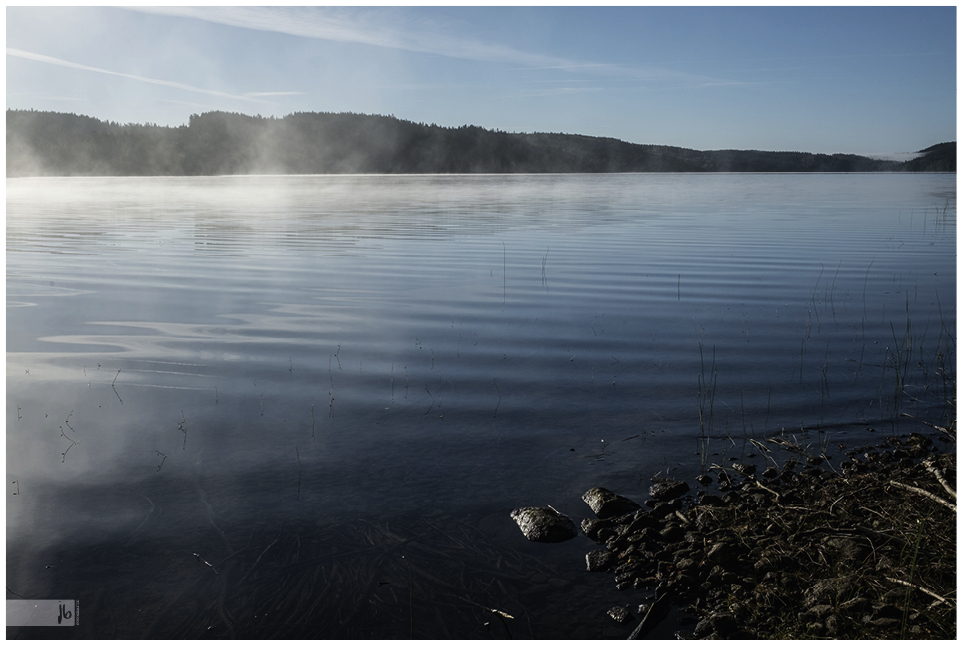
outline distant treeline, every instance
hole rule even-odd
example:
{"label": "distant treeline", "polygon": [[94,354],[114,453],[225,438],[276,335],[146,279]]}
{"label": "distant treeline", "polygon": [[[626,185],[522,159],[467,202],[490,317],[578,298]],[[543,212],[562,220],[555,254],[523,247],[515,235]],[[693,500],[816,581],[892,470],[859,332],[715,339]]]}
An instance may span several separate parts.
{"label": "distant treeline", "polygon": [[907,163],[883,161],[856,155],[728,150],[700,151],[669,146],[633,144],[610,138],[546,133],[520,134],[489,130],[474,125],[451,128],[412,122],[387,116],[340,113],[295,113],[279,119],[220,112],[192,115],[187,125],[175,127],[107,122],[84,116],[51,112],[7,110],[7,176],[76,175],[196,175],[257,174],[408,173],[693,172],[845,172],[956,171],[956,142],[936,145],[922,151],[924,155]]}

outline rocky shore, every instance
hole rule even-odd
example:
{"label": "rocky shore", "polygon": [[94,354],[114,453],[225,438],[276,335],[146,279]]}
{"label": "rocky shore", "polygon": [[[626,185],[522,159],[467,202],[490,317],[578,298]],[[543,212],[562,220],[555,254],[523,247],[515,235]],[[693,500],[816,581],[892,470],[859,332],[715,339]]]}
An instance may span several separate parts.
{"label": "rocky shore", "polygon": [[[771,438],[767,444],[795,450],[779,467],[763,447],[763,467],[735,462],[695,479],[695,490],[685,481],[655,479],[644,506],[602,488],[591,488],[582,498],[597,515],[581,522],[581,531],[601,546],[586,555],[587,570],[613,573],[621,601],[607,612],[610,617],[626,627],[628,639],[644,639],[671,611],[678,624],[677,638],[718,639],[956,639],[956,476],[955,433],[947,431],[937,439],[921,434],[887,438],[876,446],[849,450],[841,463],[824,456],[810,456],[787,441]],[[563,541],[573,533],[562,514],[546,509],[543,525],[560,527],[556,533],[534,532],[546,541]],[[529,537],[520,519],[532,521],[521,508],[512,514]]]}

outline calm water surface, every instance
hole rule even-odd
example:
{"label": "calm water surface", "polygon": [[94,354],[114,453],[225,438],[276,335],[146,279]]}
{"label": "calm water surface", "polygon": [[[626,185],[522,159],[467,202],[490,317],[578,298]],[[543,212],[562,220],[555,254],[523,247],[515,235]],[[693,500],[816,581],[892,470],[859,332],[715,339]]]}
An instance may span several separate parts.
{"label": "calm water surface", "polygon": [[691,479],[708,463],[749,456],[755,441],[778,435],[831,454],[836,443],[857,444],[919,423],[954,419],[956,175],[664,175],[411,176],[7,179],[7,597],[81,599],[82,625],[73,634],[87,637],[568,638],[624,638],[629,632],[602,616],[614,604],[639,604],[644,594],[615,591],[611,576],[584,572],[585,537],[555,546],[529,544],[507,515],[516,506],[550,504],[579,520],[591,514],[579,495],[598,484],[642,501],[656,472]]}

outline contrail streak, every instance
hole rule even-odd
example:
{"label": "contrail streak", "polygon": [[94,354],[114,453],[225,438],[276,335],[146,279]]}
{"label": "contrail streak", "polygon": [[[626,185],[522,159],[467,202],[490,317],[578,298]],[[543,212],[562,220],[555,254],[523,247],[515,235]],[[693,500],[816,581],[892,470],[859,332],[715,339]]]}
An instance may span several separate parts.
{"label": "contrail streak", "polygon": [[186,84],[166,80],[156,79],[89,66],[44,55],[7,47],[6,55],[74,69],[121,77],[152,84],[159,85],[192,92],[233,99],[263,103],[272,103],[260,98],[265,93],[253,93],[249,95],[238,95],[219,91],[200,88]]}

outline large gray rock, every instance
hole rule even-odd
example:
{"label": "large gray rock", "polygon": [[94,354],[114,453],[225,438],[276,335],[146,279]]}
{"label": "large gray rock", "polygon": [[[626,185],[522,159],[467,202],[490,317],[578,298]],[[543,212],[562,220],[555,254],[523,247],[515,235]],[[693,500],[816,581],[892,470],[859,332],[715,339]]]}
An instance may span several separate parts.
{"label": "large gray rock", "polygon": [[575,523],[567,516],[551,508],[541,507],[522,507],[511,512],[512,519],[516,522],[527,539],[537,542],[553,543],[565,541],[577,536],[577,529]]}
{"label": "large gray rock", "polygon": [[642,506],[635,502],[612,492],[606,488],[596,487],[589,490],[582,496],[582,500],[591,508],[600,519],[605,519],[622,515],[639,510]]}

